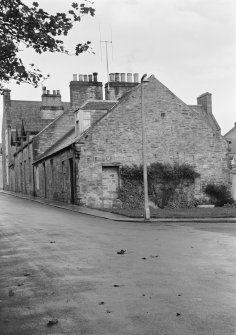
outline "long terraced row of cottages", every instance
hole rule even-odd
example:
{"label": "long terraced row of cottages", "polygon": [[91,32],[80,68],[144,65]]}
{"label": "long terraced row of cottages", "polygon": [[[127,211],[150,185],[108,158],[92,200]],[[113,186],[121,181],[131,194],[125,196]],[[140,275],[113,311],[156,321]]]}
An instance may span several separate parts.
{"label": "long terraced row of cottages", "polygon": [[[80,204],[96,208],[112,207],[117,198],[121,181],[119,168],[123,165],[142,164],[142,127],[141,104],[141,84],[143,89],[143,107],[145,112],[146,128],[147,165],[153,162],[191,164],[200,175],[194,186],[194,196],[202,197],[202,186],[208,182],[219,182],[234,186],[230,165],[229,143],[221,134],[221,130],[212,112],[211,93],[205,93],[197,97],[197,105],[187,105],[152,75],[145,84],[139,82],[139,74],[121,73],[110,74],[109,82],[104,85],[98,81],[97,72],[90,75],[73,75],[73,79],[70,83],[70,102],[62,102],[60,91],[48,91],[44,86],[41,101],[11,100],[10,90],[4,90],[4,105],[2,138],[3,150],[3,189],[69,203]],[[103,89],[105,93],[105,101],[103,97]]]}

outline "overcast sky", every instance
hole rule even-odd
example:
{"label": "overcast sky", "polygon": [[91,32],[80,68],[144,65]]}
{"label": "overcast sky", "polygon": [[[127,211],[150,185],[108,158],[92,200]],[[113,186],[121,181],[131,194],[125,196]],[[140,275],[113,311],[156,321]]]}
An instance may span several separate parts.
{"label": "overcast sky", "polygon": [[[94,0],[95,17],[84,17],[83,21],[76,26],[66,39],[66,46],[72,50],[74,44],[91,40],[95,54],[83,54],[77,57],[55,54],[45,54],[40,56],[29,50],[21,53],[22,58],[27,62],[37,64],[45,74],[50,74],[50,79],[43,83],[50,90],[56,89],[61,91],[63,101],[69,101],[69,84],[74,73],[89,74],[93,72],[98,72],[98,79],[105,81],[106,77],[105,44],[102,44],[102,59],[101,61],[99,25],[102,40],[110,40],[112,29],[113,52],[109,45],[109,72],[138,72],[140,76],[145,73],[152,74],[187,104],[196,104],[196,97],[205,92],[212,92],[213,106],[213,112],[224,134],[233,127],[236,120],[236,36],[236,0]],[[7,86],[12,90],[11,95],[12,99],[21,100],[41,100],[41,87],[35,89],[28,85],[12,85]],[[38,0],[39,5],[49,12],[66,11],[73,0]],[[28,5],[34,1],[24,0]]]}

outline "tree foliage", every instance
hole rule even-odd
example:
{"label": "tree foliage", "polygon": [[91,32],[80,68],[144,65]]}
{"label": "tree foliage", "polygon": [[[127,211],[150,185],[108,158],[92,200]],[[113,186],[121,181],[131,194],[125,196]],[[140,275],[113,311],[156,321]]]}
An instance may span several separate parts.
{"label": "tree foliage", "polygon": [[[45,52],[57,52],[69,54],[69,51],[65,49],[64,44],[60,37],[66,36],[73,26],[75,22],[79,22],[84,15],[89,15],[94,16],[95,11],[90,1],[86,0],[82,4],[72,3],[71,8],[67,13],[57,13],[53,16],[40,8],[37,2],[33,2],[31,7],[27,6],[20,0],[1,0],[0,3],[0,91],[2,91],[4,83],[7,83],[12,80],[19,84],[25,82],[36,86],[43,78],[42,74],[35,64],[30,64],[26,66],[18,55],[20,51],[25,48],[33,48],[36,53],[41,54]],[[90,49],[90,42],[88,41],[85,43],[80,43],[75,46],[75,55],[78,55]]]}

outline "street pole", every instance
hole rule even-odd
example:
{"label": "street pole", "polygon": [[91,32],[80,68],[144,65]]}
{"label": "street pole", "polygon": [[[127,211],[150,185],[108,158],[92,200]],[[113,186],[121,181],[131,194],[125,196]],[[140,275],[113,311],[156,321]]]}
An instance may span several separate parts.
{"label": "street pole", "polygon": [[141,81],[141,104],[142,124],[142,146],[143,166],[143,172],[144,192],[144,219],[146,220],[150,220],[150,213],[148,197],[148,191],[147,172],[146,152],[146,140],[145,121],[144,101],[144,90],[143,88],[144,84],[148,82],[148,81],[149,80],[145,79],[147,75],[146,74],[142,76]]}

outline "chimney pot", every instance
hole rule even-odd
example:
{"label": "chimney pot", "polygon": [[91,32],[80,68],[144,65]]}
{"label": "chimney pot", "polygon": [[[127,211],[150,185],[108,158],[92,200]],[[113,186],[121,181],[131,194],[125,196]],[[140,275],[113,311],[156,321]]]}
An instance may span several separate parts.
{"label": "chimney pot", "polygon": [[73,74],[73,81],[77,81],[77,74]]}
{"label": "chimney pot", "polygon": [[47,94],[49,95],[50,94],[50,90],[47,90]]}
{"label": "chimney pot", "polygon": [[98,73],[96,72],[93,73],[94,82],[97,82],[97,79]]}
{"label": "chimney pot", "polygon": [[82,74],[79,74],[79,81],[83,81],[84,77]]}
{"label": "chimney pot", "polygon": [[57,90],[57,95],[60,95],[60,90]]}
{"label": "chimney pot", "polygon": [[115,73],[115,81],[118,82],[120,81],[120,73]]}
{"label": "chimney pot", "polygon": [[126,82],[126,74],[125,73],[121,73],[121,82]]}
{"label": "chimney pot", "polygon": [[132,82],[132,73],[127,73],[127,82]]}
{"label": "chimney pot", "polygon": [[90,82],[94,81],[92,79],[92,74],[88,75],[89,78],[89,82]]}
{"label": "chimney pot", "polygon": [[110,73],[109,76],[109,78],[110,82],[114,82],[115,78],[113,77],[115,77],[114,73]]}
{"label": "chimney pot", "polygon": [[84,75],[84,81],[87,82],[88,80],[88,75]]}
{"label": "chimney pot", "polygon": [[236,128],[236,121],[234,124]]}
{"label": "chimney pot", "polygon": [[53,90],[53,95],[56,95],[56,90]]}
{"label": "chimney pot", "polygon": [[134,82],[137,83],[139,82],[139,74],[138,73],[134,73],[133,78],[134,76]]}

